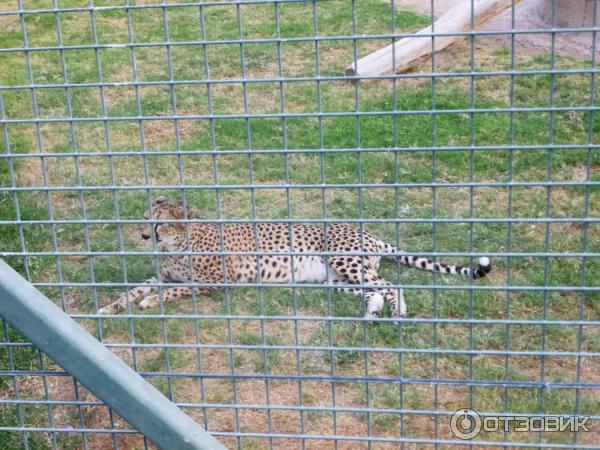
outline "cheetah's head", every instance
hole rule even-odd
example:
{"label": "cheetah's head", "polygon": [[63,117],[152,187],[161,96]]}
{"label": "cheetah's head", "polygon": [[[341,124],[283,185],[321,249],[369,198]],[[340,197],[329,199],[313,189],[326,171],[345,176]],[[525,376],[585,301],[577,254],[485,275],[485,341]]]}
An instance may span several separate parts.
{"label": "cheetah's head", "polygon": [[184,207],[181,202],[170,201],[163,197],[157,197],[150,211],[146,212],[143,217],[147,220],[152,220],[157,222],[148,223],[143,226],[141,234],[142,238],[147,241],[151,239],[153,234],[155,239],[156,245],[163,250],[167,250],[171,248],[179,246],[185,239],[185,223],[170,221],[177,220],[194,219],[198,218],[198,210],[194,207],[188,207],[186,216]]}

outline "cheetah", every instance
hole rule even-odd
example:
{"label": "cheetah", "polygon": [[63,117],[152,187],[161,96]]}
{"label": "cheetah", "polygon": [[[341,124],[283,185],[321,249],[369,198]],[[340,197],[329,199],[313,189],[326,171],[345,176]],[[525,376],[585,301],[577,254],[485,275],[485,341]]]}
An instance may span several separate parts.
{"label": "cheetah", "polygon": [[[383,255],[395,258],[402,264],[424,270],[460,275],[472,279],[484,277],[491,271],[489,258],[480,258],[478,267],[474,268],[435,263],[426,258],[407,255],[395,247],[377,238],[367,231],[347,224],[331,224],[327,226],[277,223],[233,224],[190,223],[180,222],[169,222],[173,220],[198,219],[198,213],[194,206],[185,210],[183,204],[159,197],[144,218],[154,221],[144,225],[141,234],[145,241],[154,240],[159,251],[166,252],[219,252],[236,253],[223,256],[217,254],[201,255],[166,255],[161,258],[159,280],[151,278],[142,285],[120,296],[118,300],[100,309],[100,314],[111,314],[126,310],[128,301],[138,305],[140,309],[155,308],[161,303],[155,283],[251,283],[255,282],[274,283],[329,283],[341,290],[361,297],[364,301],[366,319],[380,317],[386,300],[390,303],[392,317],[406,316],[407,310],[402,289],[395,288],[377,273]],[[189,295],[209,293],[209,288],[170,287],[162,289],[162,298],[166,303]],[[309,255],[311,253],[333,253],[329,256]],[[272,254],[262,256],[261,251]],[[353,284],[362,286],[353,288]]]}

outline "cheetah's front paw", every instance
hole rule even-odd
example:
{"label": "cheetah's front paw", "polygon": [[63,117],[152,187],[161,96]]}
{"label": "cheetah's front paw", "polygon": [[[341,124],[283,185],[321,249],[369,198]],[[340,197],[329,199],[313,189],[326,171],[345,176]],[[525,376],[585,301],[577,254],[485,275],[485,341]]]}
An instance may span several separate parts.
{"label": "cheetah's front paw", "polygon": [[146,297],[139,303],[139,308],[143,310],[157,307],[160,305],[160,301],[158,295],[154,294]]}
{"label": "cheetah's front paw", "polygon": [[124,305],[119,301],[117,301],[98,309],[98,314],[106,315],[109,314],[117,314],[125,309]]}

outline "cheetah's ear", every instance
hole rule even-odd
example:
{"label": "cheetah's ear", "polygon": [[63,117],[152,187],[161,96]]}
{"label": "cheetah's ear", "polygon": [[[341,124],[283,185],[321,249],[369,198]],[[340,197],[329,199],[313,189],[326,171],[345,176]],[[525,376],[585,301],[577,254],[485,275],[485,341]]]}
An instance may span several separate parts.
{"label": "cheetah's ear", "polygon": [[198,219],[199,217],[199,213],[198,209],[194,206],[188,208],[188,212],[187,217],[190,219]]}
{"label": "cheetah's ear", "polygon": [[156,204],[160,204],[166,202],[167,200],[164,196],[160,196],[156,198],[155,201]]}

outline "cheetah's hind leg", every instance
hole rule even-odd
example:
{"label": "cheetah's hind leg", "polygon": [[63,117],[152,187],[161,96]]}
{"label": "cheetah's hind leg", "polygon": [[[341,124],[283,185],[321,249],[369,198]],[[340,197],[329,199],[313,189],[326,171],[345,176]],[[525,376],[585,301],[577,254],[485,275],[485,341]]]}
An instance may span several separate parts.
{"label": "cheetah's hind leg", "polygon": [[402,289],[395,289],[391,288],[384,291],[385,300],[389,302],[391,307],[391,316],[396,318],[397,317],[407,317],[407,309]]}
{"label": "cheetah's hind leg", "polygon": [[[365,306],[365,311],[364,318],[377,318],[381,316],[384,304],[384,297],[379,293],[372,290],[349,287],[338,287],[336,290],[354,295],[362,298]],[[346,284],[351,284],[348,280],[345,281],[341,279],[337,278],[332,280],[333,285]]]}
{"label": "cheetah's hind leg", "polygon": [[365,305],[365,311],[364,318],[371,319],[378,318],[382,317],[382,313],[384,305],[384,298],[382,294],[377,291],[372,290],[370,291],[366,291],[364,295]]}

